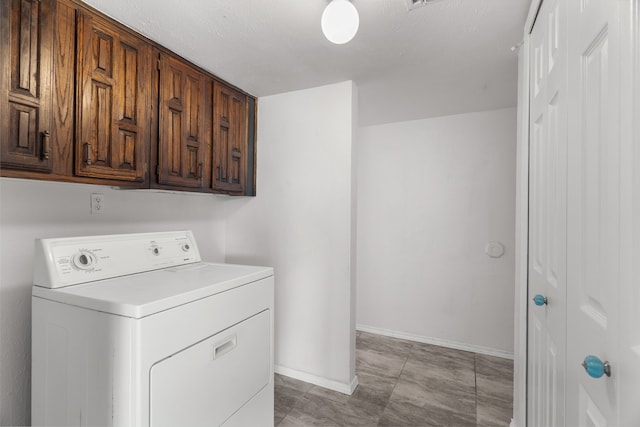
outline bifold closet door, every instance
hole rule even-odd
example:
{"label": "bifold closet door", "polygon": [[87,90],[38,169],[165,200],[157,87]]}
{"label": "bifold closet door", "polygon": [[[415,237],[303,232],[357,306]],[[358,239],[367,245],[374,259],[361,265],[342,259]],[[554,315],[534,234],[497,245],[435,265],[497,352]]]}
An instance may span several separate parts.
{"label": "bifold closet door", "polygon": [[[620,72],[621,49],[620,20],[631,18],[619,12],[628,0],[582,0],[568,2],[571,33],[569,48],[570,99],[569,118],[569,159],[568,214],[570,219],[567,236],[568,250],[568,303],[567,307],[568,335],[567,371],[570,379],[567,390],[567,425],[611,426],[638,425],[640,418],[631,423],[623,423],[619,416],[621,406],[620,384],[625,381],[624,371],[637,371],[640,367],[624,367],[620,360],[622,303],[620,299],[621,279],[621,234],[633,231],[621,229],[621,188],[620,91],[634,90],[628,82],[622,82]],[[633,405],[638,406],[637,393]]]}
{"label": "bifold closet door", "polygon": [[562,0],[544,0],[531,34],[530,111],[529,274],[528,345],[528,426],[564,426],[565,419],[566,297],[566,240],[567,132],[567,19],[566,12],[567,2]]}
{"label": "bifold closet door", "polygon": [[640,287],[640,145],[640,7],[638,0],[544,0],[530,36],[530,106],[529,273],[527,415],[529,426],[623,426],[640,425],[640,309]]}

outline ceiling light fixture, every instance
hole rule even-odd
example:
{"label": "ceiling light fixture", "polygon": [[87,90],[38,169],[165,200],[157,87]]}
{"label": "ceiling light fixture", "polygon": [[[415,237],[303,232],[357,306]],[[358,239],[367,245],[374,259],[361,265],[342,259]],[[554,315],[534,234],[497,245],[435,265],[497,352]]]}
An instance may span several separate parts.
{"label": "ceiling light fixture", "polygon": [[331,42],[335,44],[344,44],[350,41],[356,35],[359,25],[359,17],[356,7],[348,0],[332,0],[327,6],[322,14],[321,23],[322,30],[326,38]]}

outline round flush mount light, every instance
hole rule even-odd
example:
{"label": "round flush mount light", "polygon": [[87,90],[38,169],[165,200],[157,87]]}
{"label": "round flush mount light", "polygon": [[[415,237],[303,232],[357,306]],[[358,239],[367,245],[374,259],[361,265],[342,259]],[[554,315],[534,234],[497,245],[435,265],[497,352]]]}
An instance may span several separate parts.
{"label": "round flush mount light", "polygon": [[350,41],[356,35],[359,25],[359,17],[356,7],[348,0],[332,0],[327,6],[322,14],[321,23],[322,30],[326,38],[334,44],[344,44]]}

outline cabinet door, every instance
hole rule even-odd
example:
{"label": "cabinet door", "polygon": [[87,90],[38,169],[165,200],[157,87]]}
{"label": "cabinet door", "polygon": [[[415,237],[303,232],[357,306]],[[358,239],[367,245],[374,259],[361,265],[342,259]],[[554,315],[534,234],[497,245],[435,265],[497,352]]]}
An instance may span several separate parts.
{"label": "cabinet door", "polygon": [[1,20],[0,47],[1,70],[0,87],[2,102],[0,108],[0,131],[1,163],[3,167],[50,172],[53,160],[50,145],[51,119],[51,71],[53,28],[52,18],[53,14],[51,0],[3,0],[0,11]]}
{"label": "cabinet door", "polygon": [[77,34],[78,38],[78,66],[76,164],[76,174],[82,176],[114,179],[128,181],[144,181],[147,176],[147,156],[150,140],[151,110],[150,106],[151,88],[149,84],[151,49],[145,42],[123,31],[107,21],[87,13],[79,15]]}
{"label": "cabinet door", "polygon": [[204,156],[206,145],[204,138],[205,88],[206,80],[204,75],[182,61],[165,54],[160,55],[160,87],[158,173],[158,180],[159,184],[196,188],[201,188],[203,180]]}
{"label": "cabinet door", "polygon": [[247,117],[246,112],[247,96],[215,81],[213,95],[213,108],[214,120],[213,139],[212,185],[213,189],[229,192],[243,192],[245,184],[247,159]]}

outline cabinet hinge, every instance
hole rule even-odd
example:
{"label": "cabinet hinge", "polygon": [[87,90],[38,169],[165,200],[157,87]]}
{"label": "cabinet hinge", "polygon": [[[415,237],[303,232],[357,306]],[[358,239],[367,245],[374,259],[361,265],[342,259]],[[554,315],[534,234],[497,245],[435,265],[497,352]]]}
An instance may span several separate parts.
{"label": "cabinet hinge", "polygon": [[160,70],[161,68],[160,69],[160,64],[161,62],[159,58],[158,57],[157,64],[157,69]]}

